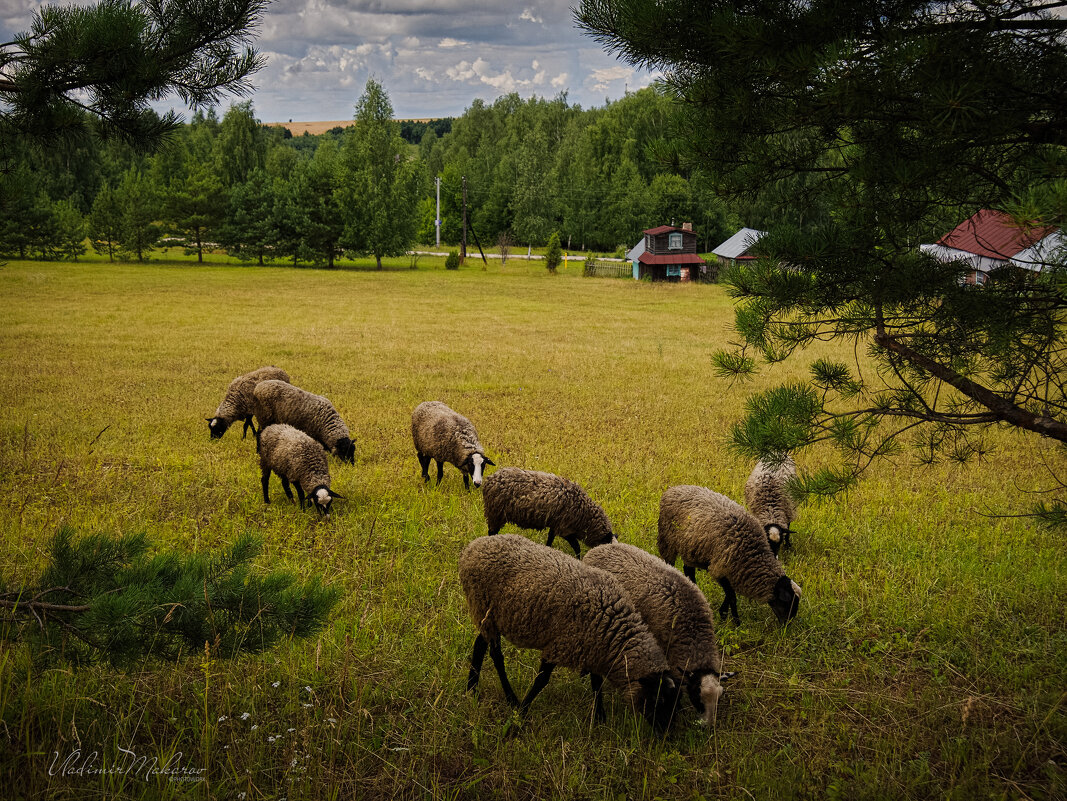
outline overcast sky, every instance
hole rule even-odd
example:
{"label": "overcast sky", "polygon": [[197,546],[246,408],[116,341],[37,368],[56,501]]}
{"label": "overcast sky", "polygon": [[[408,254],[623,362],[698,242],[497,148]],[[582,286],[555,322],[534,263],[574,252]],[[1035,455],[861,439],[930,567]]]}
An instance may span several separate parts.
{"label": "overcast sky", "polygon": [[[570,102],[589,108],[649,84],[652,78],[617,61],[574,27],[570,6],[574,0],[272,0],[260,26],[257,46],[267,57],[267,66],[253,78],[256,90],[252,98],[257,116],[266,122],[352,119],[355,104],[370,76],[382,82],[399,118],[459,116],[478,97],[490,102],[506,92],[553,97],[565,89]],[[41,6],[40,0],[0,0],[0,41],[8,41],[13,33],[27,29],[32,11]]]}

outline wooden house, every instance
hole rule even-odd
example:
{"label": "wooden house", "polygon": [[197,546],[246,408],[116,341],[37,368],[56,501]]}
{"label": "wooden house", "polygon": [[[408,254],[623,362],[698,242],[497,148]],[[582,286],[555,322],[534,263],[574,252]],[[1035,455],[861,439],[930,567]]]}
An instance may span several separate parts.
{"label": "wooden house", "polygon": [[764,236],[766,232],[748,228],[743,228],[712,250],[723,268],[732,266],[739,261],[747,261],[755,258],[751,251],[758,240]]}
{"label": "wooden house", "polygon": [[983,208],[939,239],[935,244],[921,244],[920,249],[942,262],[964,262],[968,268],[960,280],[961,284],[984,285],[991,271],[1009,265],[1038,272],[1045,266],[1063,258],[1067,251],[1067,239],[1057,227],[1051,226],[1025,228],[1018,225],[1005,213]]}
{"label": "wooden house", "polygon": [[668,224],[644,231],[644,239],[631,253],[635,254],[635,278],[644,278],[648,277],[652,280],[679,281],[701,280],[707,273],[707,263],[697,255],[697,238],[689,222],[679,228]]}

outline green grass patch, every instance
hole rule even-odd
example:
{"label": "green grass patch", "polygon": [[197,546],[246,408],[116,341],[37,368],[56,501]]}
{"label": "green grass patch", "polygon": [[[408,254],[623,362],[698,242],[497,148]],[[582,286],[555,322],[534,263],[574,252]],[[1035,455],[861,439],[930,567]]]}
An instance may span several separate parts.
{"label": "green grass patch", "polygon": [[[450,467],[440,488],[423,487],[410,435],[410,413],[422,400],[441,399],[473,420],[494,462],[557,472],[579,482],[604,505],[620,538],[653,550],[659,496],[674,483],[701,483],[739,499],[749,469],[724,443],[748,393],[801,377],[815,357],[853,359],[852,352],[827,343],[741,387],[716,379],[710,355],[730,337],[731,305],[720,287],[583,279],[579,263],[552,277],[537,263],[468,260],[458,273],[443,270],[443,259],[390,260],[381,274],[362,262],[332,270],[231,266],[214,254],[207,266],[171,254],[145,265],[12,262],[0,269],[0,354],[5,399],[0,406],[0,573],[13,580],[36,575],[51,535],[64,522],[82,531],[145,531],[161,547],[218,548],[250,529],[264,541],[262,564],[322,576],[344,590],[338,613],[322,635],[234,661],[194,652],[176,664],[149,664],[124,672],[37,665],[23,647],[0,646],[0,780],[5,798],[814,798],[1062,798],[1067,792],[1067,646],[1063,542],[1023,519],[988,516],[1022,510],[1064,458],[1039,438],[998,431],[996,450],[975,464],[913,468],[905,462],[878,464],[849,497],[802,506],[786,568],[805,590],[799,618],[783,630],[767,607],[740,599],[741,625],[719,627],[727,669],[739,671],[722,702],[714,735],[684,720],[674,735],[660,741],[609,692],[607,724],[592,725],[589,683],[561,669],[517,727],[488,668],[477,699],[463,693],[473,629],[458,584],[455,559],[465,543],[485,532],[480,496]],[[286,502],[276,483],[271,506],[262,504],[254,445],[235,425],[220,441],[209,440],[206,424],[232,377],[268,363],[286,368],[297,385],[331,398],[350,426],[358,450],[354,467],[331,461],[335,487],[346,496],[326,523]],[[538,655],[505,647],[516,689],[530,684]],[[106,770],[129,765],[129,752],[171,772]],[[830,455],[817,450],[797,458],[803,467],[823,464]],[[700,584],[716,607],[722,592],[701,574]]]}

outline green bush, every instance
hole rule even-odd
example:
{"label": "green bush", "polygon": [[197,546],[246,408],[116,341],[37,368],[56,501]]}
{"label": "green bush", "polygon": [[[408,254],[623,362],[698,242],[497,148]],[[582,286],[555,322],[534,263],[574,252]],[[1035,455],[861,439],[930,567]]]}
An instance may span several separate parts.
{"label": "green bush", "polygon": [[549,239],[546,257],[546,266],[550,272],[555,272],[562,259],[562,251],[558,232],[554,232]]}
{"label": "green bush", "polygon": [[446,270],[458,270],[460,265],[460,258],[458,252],[455,250],[451,250],[446,259],[445,266]]}

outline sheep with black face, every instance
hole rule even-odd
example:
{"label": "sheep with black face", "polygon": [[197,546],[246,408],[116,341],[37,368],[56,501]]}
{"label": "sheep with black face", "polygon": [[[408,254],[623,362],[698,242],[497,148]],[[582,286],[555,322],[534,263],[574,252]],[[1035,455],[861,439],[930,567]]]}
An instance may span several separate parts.
{"label": "sheep with black face", "polygon": [[489,535],[495,535],[506,522],[534,530],[549,529],[546,545],[551,546],[557,534],[569,544],[580,559],[580,541],[591,547],[613,541],[615,537],[606,512],[575,482],[550,473],[505,466],[486,479],[483,491],[484,509]]}
{"label": "sheep with black face", "polygon": [[253,391],[253,408],[261,429],[276,423],[289,424],[309,435],[325,449],[343,462],[354,463],[355,447],[346,424],[332,403],[325,397],[316,395],[282,381],[268,380],[257,384]]}
{"label": "sheep with black face", "polygon": [[661,498],[657,542],[660,556],[672,566],[680,555],[683,562],[685,575],[695,583],[695,568],[705,569],[723,588],[726,597],[718,612],[723,617],[729,609],[735,621],[739,621],[736,602],[736,592],[769,604],[780,622],[784,623],[797,615],[802,588],[788,577],[771,549],[765,532],[759,521],[731,499],[704,487],[684,485],[668,488]]}
{"label": "sheep with black face", "polygon": [[256,435],[256,429],[252,422],[254,412],[253,403],[253,392],[257,383],[266,380],[278,380],[288,383],[291,377],[285,370],[271,366],[267,366],[238,377],[231,382],[213,417],[207,418],[211,438],[221,438],[230,425],[239,420],[244,420],[242,439],[246,436],[249,429]]}

